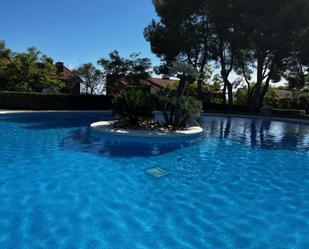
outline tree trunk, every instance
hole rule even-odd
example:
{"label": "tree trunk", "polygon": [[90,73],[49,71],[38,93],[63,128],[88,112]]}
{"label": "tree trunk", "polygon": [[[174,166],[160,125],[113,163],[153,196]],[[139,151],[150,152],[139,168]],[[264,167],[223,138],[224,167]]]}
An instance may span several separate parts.
{"label": "tree trunk", "polygon": [[226,93],[227,86],[228,85],[224,84],[223,93],[223,104],[226,105],[227,104]]}
{"label": "tree trunk", "polygon": [[263,68],[264,62],[263,64],[264,59],[263,55],[260,53],[259,52],[257,63],[257,80],[254,91],[253,92],[251,96],[249,107],[249,111],[252,112],[257,112],[258,110],[261,91],[261,87],[263,82]]}
{"label": "tree trunk", "polygon": [[[224,55],[224,49],[221,43],[220,42],[219,50],[220,56],[221,72],[221,76],[223,80],[225,86],[228,92],[228,110],[231,111],[233,110],[233,88],[231,83],[228,78],[231,71],[231,70],[227,69],[226,66],[226,59]],[[225,95],[225,100],[224,100],[226,103],[226,97]],[[233,67],[229,68],[231,69]]]}
{"label": "tree trunk", "polygon": [[247,97],[247,106],[250,106],[251,104],[251,96],[252,94],[250,86],[248,84]]}
{"label": "tree trunk", "polygon": [[[222,72],[221,71],[221,75],[224,82],[225,88],[225,92],[227,88],[228,96],[228,111],[232,111],[233,109],[233,87],[231,83],[228,79],[226,75],[226,73]],[[225,104],[226,102],[226,96],[224,97],[225,99]]]}
{"label": "tree trunk", "polygon": [[186,81],[184,77],[180,77],[179,85],[178,86],[177,91],[176,95],[177,93],[177,97],[181,97],[179,96],[183,95],[185,87],[185,85]]}
{"label": "tree trunk", "polygon": [[202,80],[199,79],[197,82],[198,87],[197,91],[198,89],[198,94],[197,92],[198,96],[198,97],[201,101],[203,99],[202,88]]}
{"label": "tree trunk", "polygon": [[227,86],[228,92],[228,110],[231,111],[233,110],[233,89],[232,84],[228,84]]}
{"label": "tree trunk", "polygon": [[265,95],[267,94],[270,83],[270,77],[269,75],[266,81],[261,94],[260,95],[259,104],[259,108],[261,108],[263,106],[264,102]]}

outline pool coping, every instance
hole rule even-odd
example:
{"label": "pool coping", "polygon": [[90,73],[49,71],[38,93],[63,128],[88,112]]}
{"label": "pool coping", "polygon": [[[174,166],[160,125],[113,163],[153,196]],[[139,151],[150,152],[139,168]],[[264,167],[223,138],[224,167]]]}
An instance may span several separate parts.
{"label": "pool coping", "polygon": [[4,114],[27,113],[53,113],[57,112],[64,113],[85,113],[89,112],[96,113],[111,113],[111,111],[109,110],[8,110],[0,109],[0,114]]}
{"label": "pool coping", "polygon": [[[309,120],[304,119],[290,118],[277,117],[269,116],[256,115],[234,114],[215,113],[210,112],[210,113],[205,112],[201,114],[203,115],[201,116],[214,116],[225,117],[246,118],[251,118],[268,120],[277,121],[289,122],[298,123],[309,125]],[[8,114],[29,113],[53,113],[57,112],[62,113],[102,113],[109,114],[112,112],[109,110],[10,110],[0,109],[0,115],[3,114]],[[158,113],[162,113],[159,111],[155,112]]]}
{"label": "pool coping", "polygon": [[136,137],[157,138],[168,138],[189,137],[194,137],[203,133],[203,129],[201,127],[197,126],[190,127],[184,130],[166,131],[136,130],[130,129],[116,128],[112,126],[116,121],[117,120],[112,120],[114,121],[101,121],[95,122],[90,125],[90,127],[101,133],[127,137]]}

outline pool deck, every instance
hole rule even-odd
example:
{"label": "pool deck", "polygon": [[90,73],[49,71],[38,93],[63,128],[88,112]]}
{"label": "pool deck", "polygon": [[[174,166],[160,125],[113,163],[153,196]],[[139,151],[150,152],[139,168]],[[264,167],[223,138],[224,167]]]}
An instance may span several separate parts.
{"label": "pool deck", "polygon": [[52,113],[56,112],[67,113],[65,112],[76,113],[81,113],[81,112],[85,113],[89,112],[94,113],[111,113],[111,111],[107,110],[103,111],[105,110],[10,110],[0,109],[0,114],[25,113],[48,113],[52,112]]}

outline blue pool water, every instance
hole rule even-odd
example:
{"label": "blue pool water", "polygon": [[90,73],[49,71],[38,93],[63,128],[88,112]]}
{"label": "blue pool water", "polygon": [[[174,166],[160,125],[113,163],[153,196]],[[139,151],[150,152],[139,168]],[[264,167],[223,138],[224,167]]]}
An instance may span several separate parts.
{"label": "blue pool water", "polygon": [[[111,118],[108,114],[92,113],[49,113],[45,114],[18,114],[0,115],[0,248],[109,248],[163,248],[182,249],[205,248],[309,248],[309,126],[299,124],[265,120],[204,116],[201,121],[206,133],[196,141],[185,143],[176,142],[159,144],[155,141],[133,142],[105,137],[88,128],[91,122]],[[159,166],[170,174],[160,178],[149,175],[146,171]]]}

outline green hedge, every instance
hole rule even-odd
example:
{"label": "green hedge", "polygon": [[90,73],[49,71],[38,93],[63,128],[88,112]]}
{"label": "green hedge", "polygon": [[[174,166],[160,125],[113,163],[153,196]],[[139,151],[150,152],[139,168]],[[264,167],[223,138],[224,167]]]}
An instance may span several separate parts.
{"label": "green hedge", "polygon": [[109,97],[101,95],[100,96],[84,95],[73,95],[57,94],[53,94],[14,92],[0,92],[0,109],[20,109],[43,110],[106,110],[110,109],[111,101]]}
{"label": "green hedge", "polygon": [[306,115],[306,111],[305,110],[289,109],[273,109],[272,114],[272,115],[276,116],[287,117],[304,117]]}
{"label": "green hedge", "polygon": [[[0,109],[14,109],[41,110],[109,110],[111,106],[111,100],[109,97],[101,95],[100,96],[84,95],[75,95],[53,94],[34,93],[12,92],[0,92]],[[309,118],[308,114],[306,117],[304,110],[288,109],[274,109],[272,115],[279,117],[289,117],[296,118],[307,119]],[[218,112],[227,113],[226,106],[204,103],[205,111],[208,112]],[[249,114],[248,113],[245,107],[241,107],[235,106],[233,113]]]}

